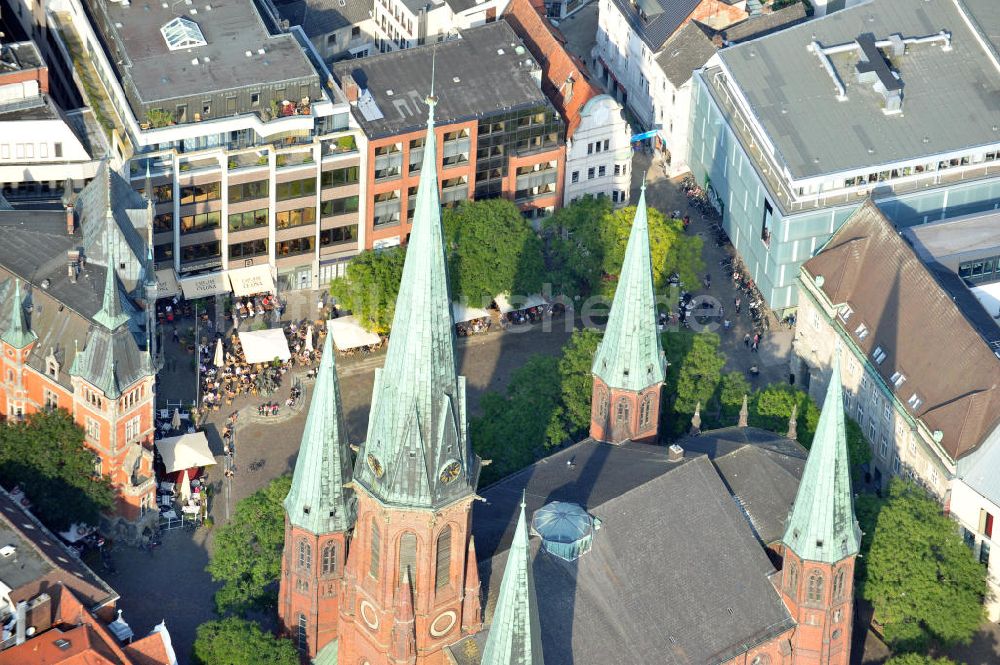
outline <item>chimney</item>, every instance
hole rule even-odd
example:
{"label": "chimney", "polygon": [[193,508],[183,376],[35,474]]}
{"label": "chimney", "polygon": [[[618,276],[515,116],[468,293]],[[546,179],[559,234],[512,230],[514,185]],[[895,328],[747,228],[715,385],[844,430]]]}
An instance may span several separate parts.
{"label": "chimney", "polygon": [[75,228],[75,219],[74,206],[71,204],[67,204],[65,207],[66,219],[66,231],[68,235],[73,235]]}
{"label": "chimney", "polygon": [[26,641],[27,606],[27,602],[22,600],[17,604],[16,611],[16,645],[21,645]]}
{"label": "chimney", "polygon": [[69,250],[67,253],[68,266],[67,264],[68,276],[71,283],[76,283],[77,277],[79,273],[81,254],[79,250]]}
{"label": "chimney", "polygon": [[668,462],[678,462],[682,460],[684,456],[684,449],[677,444],[673,444],[668,447]]}
{"label": "chimney", "polygon": [[343,77],[343,91],[349,102],[353,104],[357,103],[359,97],[360,89],[357,83],[354,79],[352,75],[348,74]]}

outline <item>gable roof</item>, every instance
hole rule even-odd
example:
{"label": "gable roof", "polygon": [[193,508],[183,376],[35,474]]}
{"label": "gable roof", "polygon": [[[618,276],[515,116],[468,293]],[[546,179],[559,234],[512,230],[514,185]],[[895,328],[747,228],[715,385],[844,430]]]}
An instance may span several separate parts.
{"label": "gable roof", "polygon": [[[822,277],[820,289],[832,305],[848,304],[853,312],[846,323],[838,317],[833,324],[870,360],[876,347],[887,355],[881,363],[870,362],[908,414],[923,421],[929,430],[942,432],[941,447],[955,460],[976,449],[1000,423],[1000,360],[948,293],[872,201],[867,200],[832,237],[822,251],[803,265],[801,278],[815,284]],[[891,377],[898,371],[907,378],[899,387],[894,387]],[[856,332],[862,322],[870,332],[862,340]],[[915,393],[921,401],[915,410],[908,402]],[[969,301],[962,308],[976,309],[979,304]]]}
{"label": "gable roof", "polygon": [[[631,27],[653,53],[659,52],[665,43],[692,14],[702,0],[637,0],[634,5],[628,0],[612,0],[613,4],[626,19]],[[645,15],[646,19],[640,15],[640,11]]]}
{"label": "gable roof", "polygon": [[292,25],[300,25],[310,39],[323,36],[335,31],[370,19],[374,4],[373,0],[295,0],[283,2],[279,0],[275,5],[280,15]]}
{"label": "gable roof", "polygon": [[679,88],[691,79],[693,71],[703,66],[717,51],[716,46],[697,23],[692,21],[684,25],[665,43],[661,52],[657,55],[656,60],[667,79],[672,83],[675,88]]}

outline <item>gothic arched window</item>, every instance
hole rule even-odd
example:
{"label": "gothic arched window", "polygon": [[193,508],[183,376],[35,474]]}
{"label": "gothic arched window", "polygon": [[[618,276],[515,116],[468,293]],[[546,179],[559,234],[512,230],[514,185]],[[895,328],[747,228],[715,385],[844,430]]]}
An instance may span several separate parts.
{"label": "gothic arched window", "polygon": [[808,580],[807,599],[810,602],[821,602],[823,598],[823,586],[824,582],[822,573],[817,570],[811,573]]}
{"label": "gothic arched window", "polygon": [[398,578],[400,582],[403,580],[405,571],[409,571],[411,583],[415,586],[416,582],[415,578],[416,572],[416,556],[417,542],[415,534],[407,532],[401,536],[399,548],[399,555]]}
{"label": "gothic arched window", "polygon": [[321,574],[326,576],[334,575],[336,573],[337,561],[337,544],[334,542],[329,542],[324,547],[322,552],[321,569]]}
{"label": "gothic arched window", "polygon": [[450,581],[450,569],[452,538],[452,530],[450,526],[446,526],[437,537],[436,550],[435,589],[441,589],[447,586]]}
{"label": "gothic arched window", "polygon": [[370,555],[369,575],[376,580],[379,578],[380,560],[380,531],[377,523],[373,518],[371,530]]}
{"label": "gothic arched window", "polygon": [[843,570],[841,570],[836,573],[833,584],[833,597],[838,600],[842,598],[844,591],[845,574]]}
{"label": "gothic arched window", "polygon": [[643,399],[640,409],[640,427],[644,428],[649,426],[651,419],[652,413],[653,399],[652,395],[646,395]]}
{"label": "gothic arched window", "polygon": [[628,422],[630,415],[630,410],[628,398],[622,398],[617,402],[616,419],[616,423],[623,423]]}
{"label": "gothic arched window", "polygon": [[300,571],[307,572],[311,569],[311,547],[306,540],[303,539],[298,542],[298,567]]}
{"label": "gothic arched window", "polygon": [[798,568],[795,563],[791,563],[789,567],[788,573],[786,578],[788,590],[792,596],[797,596],[798,572]]}

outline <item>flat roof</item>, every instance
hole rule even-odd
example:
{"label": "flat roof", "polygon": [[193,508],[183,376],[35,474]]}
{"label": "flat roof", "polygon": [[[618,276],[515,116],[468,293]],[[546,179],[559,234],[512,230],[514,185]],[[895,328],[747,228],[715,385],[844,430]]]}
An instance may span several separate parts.
{"label": "flat roof", "polygon": [[[881,0],[858,5],[719,52],[721,60],[745,98],[793,178],[807,178],[857,169],[866,173],[873,167],[1000,143],[997,108],[1000,103],[1000,66],[994,60],[995,50],[966,24],[966,19],[1000,23],[981,0]],[[819,56],[807,49],[814,40],[824,47],[850,43],[867,33],[882,41],[895,33],[905,38],[931,36],[943,31],[951,32],[951,49],[943,49],[940,43],[908,44],[904,55],[888,57],[902,84],[902,113],[883,114],[883,97],[868,83],[858,82],[854,73],[860,57],[856,50],[829,56],[846,90],[846,100],[839,102],[836,87]]]}
{"label": "flat roof", "polygon": [[980,213],[942,221],[905,228],[903,234],[913,246],[919,256],[926,261],[973,252],[986,256],[992,251],[1000,250],[1000,211],[995,210],[984,213]]}
{"label": "flat roof", "polygon": [[540,73],[541,68],[505,20],[461,32],[461,38],[430,45],[334,64],[333,74],[341,84],[349,74],[362,90],[368,90],[382,118],[351,105],[356,119],[369,137],[382,137],[416,130],[425,126],[427,110],[424,101],[431,88],[432,57],[435,62],[435,94],[438,100],[434,115],[439,126],[506,110],[550,104],[533,72]]}
{"label": "flat roof", "polygon": [[[299,25],[309,38],[316,38],[346,27],[364,22],[370,18],[373,12],[374,0],[276,0],[275,5],[282,18],[287,20],[293,25]],[[346,43],[338,46],[346,47]]]}
{"label": "flat roof", "polygon": [[0,74],[9,72],[44,67],[45,63],[35,43],[31,40],[20,42],[10,42],[3,44],[0,48]]}
{"label": "flat roof", "polygon": [[[287,80],[319,76],[292,34],[270,34],[252,0],[171,0],[167,2],[140,0],[125,4],[103,0],[97,0],[96,4],[102,6],[110,21],[108,29],[115,32],[126,56],[121,67],[131,79],[138,94],[145,103],[194,95],[211,93],[249,86],[278,83]],[[204,38],[206,45],[170,50],[160,29],[179,17],[194,23]]]}

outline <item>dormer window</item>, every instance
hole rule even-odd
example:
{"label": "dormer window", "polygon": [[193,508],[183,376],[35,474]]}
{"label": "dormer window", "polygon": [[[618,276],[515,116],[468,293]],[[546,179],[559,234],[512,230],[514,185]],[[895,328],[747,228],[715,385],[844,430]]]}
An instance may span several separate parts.
{"label": "dormer window", "polygon": [[59,374],[59,363],[54,357],[50,356],[46,360],[46,372],[48,376],[54,379],[57,379]]}
{"label": "dormer window", "polygon": [[849,305],[845,304],[839,307],[838,312],[843,321],[848,321],[853,312],[852,308]]}
{"label": "dormer window", "polygon": [[887,356],[886,352],[883,350],[881,346],[877,346],[872,355],[875,363],[880,365],[885,359]]}
{"label": "dormer window", "polygon": [[905,375],[897,371],[890,377],[890,380],[895,387],[898,388],[904,383],[906,379]]}
{"label": "dormer window", "polygon": [[913,393],[906,403],[915,411],[920,407],[922,403],[922,399],[915,393]]}
{"label": "dormer window", "polygon": [[869,332],[867,327],[863,322],[856,328],[855,333],[859,340],[863,340],[867,337]]}

